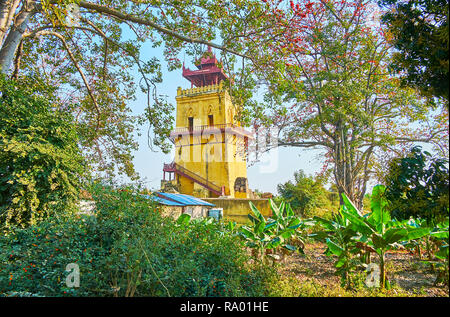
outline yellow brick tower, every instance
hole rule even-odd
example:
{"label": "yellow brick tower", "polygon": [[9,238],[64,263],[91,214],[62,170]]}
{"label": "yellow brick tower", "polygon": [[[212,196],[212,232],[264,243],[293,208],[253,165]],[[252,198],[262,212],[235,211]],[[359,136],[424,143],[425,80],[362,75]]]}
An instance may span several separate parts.
{"label": "yellow brick tower", "polygon": [[[176,126],[169,137],[175,146],[175,155],[174,162],[164,165],[164,182],[170,182],[175,185],[180,193],[196,196],[200,198],[226,196],[233,198],[247,198],[249,193],[246,164],[248,140],[252,136],[235,120],[237,109],[232,103],[230,96],[223,84],[223,80],[227,78],[210,48],[200,60],[197,66],[198,70],[191,71],[183,66],[183,76],[191,82],[191,89],[184,89],[178,88],[176,99],[177,103]],[[166,173],[169,173],[169,180],[166,180]]]}

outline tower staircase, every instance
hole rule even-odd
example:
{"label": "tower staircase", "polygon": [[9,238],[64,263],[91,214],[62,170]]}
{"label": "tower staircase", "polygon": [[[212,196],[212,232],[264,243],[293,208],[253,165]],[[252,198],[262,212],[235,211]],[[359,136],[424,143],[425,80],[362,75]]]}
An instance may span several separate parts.
{"label": "tower staircase", "polygon": [[180,175],[189,179],[200,185],[210,191],[219,196],[223,196],[227,194],[227,190],[225,186],[219,186],[197,174],[174,162],[168,164],[164,164],[163,172],[172,172],[178,175]]}

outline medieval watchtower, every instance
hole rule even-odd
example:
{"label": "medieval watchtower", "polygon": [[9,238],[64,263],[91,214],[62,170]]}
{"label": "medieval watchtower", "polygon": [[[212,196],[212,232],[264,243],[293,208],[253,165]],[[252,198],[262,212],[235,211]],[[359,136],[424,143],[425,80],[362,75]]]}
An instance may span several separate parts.
{"label": "medieval watchtower", "polygon": [[165,173],[169,173],[169,181],[177,187],[180,193],[192,195],[199,197],[211,197],[228,196],[234,198],[247,198],[249,193],[246,168],[248,140],[252,135],[242,127],[236,119],[237,108],[233,105],[229,94],[222,83],[227,78],[210,47],[196,65],[197,70],[191,70],[183,67],[183,77],[191,82],[191,89],[184,89],[178,88],[176,99],[177,103],[176,126],[169,136],[175,147],[175,155],[174,162],[164,165],[164,181],[167,182]]}

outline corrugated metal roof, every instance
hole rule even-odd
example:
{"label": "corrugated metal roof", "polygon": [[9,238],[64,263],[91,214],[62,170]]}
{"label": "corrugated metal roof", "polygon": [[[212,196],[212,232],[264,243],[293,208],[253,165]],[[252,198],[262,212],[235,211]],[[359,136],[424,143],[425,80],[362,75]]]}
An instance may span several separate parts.
{"label": "corrugated metal roof", "polygon": [[146,198],[156,202],[160,204],[171,206],[180,206],[180,207],[184,206],[183,204],[169,200],[159,197],[155,195],[142,195]]}
{"label": "corrugated metal roof", "polygon": [[195,197],[189,195],[158,192],[156,192],[152,195],[143,195],[145,198],[150,199],[158,203],[170,206],[207,206],[214,207],[215,205],[207,202]]}
{"label": "corrugated metal roof", "polygon": [[156,194],[161,197],[170,200],[183,204],[185,206],[209,206],[213,207],[216,205],[207,202],[195,197],[189,195],[183,194],[177,194],[169,193],[157,192]]}

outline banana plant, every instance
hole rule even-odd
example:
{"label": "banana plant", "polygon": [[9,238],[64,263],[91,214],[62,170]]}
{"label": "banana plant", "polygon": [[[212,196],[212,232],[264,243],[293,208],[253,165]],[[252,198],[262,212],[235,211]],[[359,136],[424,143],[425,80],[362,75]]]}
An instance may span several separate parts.
{"label": "banana plant", "polygon": [[[290,205],[282,201],[278,207],[272,200],[269,200],[272,212],[272,215],[269,219],[270,226],[269,227],[275,237],[282,238],[275,240],[280,242],[287,249],[291,251],[298,251],[303,254],[304,252],[305,241],[306,237],[304,233],[306,229],[314,225],[316,223],[310,219],[302,220],[300,217],[296,216]],[[289,241],[294,238],[297,242],[297,246],[288,243],[284,243],[285,241]]]}
{"label": "banana plant", "polygon": [[446,220],[436,225],[436,227],[431,231],[430,236],[431,236],[440,242],[439,250],[435,255],[437,258],[442,259],[446,258],[448,261],[449,255],[449,218],[446,219]]}
{"label": "banana plant", "polygon": [[401,242],[417,239],[427,235],[431,232],[430,228],[417,228],[406,226],[398,226],[397,222],[391,219],[390,214],[386,207],[388,202],[384,197],[385,186],[378,185],[373,188],[371,202],[371,213],[365,216],[362,216],[352,202],[343,194],[343,199],[346,205],[349,210],[342,210],[343,215],[350,221],[353,229],[364,237],[366,244],[374,249],[379,258],[380,272],[380,288],[390,287],[386,279],[385,262],[385,255],[387,251],[399,247]]}
{"label": "banana plant", "polygon": [[[415,252],[417,255],[419,260],[422,260],[421,256],[422,252],[422,247],[424,244],[424,237],[421,237],[421,238],[405,241],[400,242],[401,245],[406,249],[413,253]],[[399,227],[408,226],[406,227],[418,228],[427,226],[425,220],[415,219],[410,219],[408,220],[396,221],[394,225],[394,226]]]}
{"label": "banana plant", "polygon": [[321,242],[325,242],[327,246],[325,253],[328,257],[333,255],[337,257],[337,259],[334,265],[336,269],[335,275],[340,276],[342,285],[350,286],[350,273],[355,269],[363,266],[361,258],[356,256],[361,251],[360,247],[361,243],[358,238],[361,238],[357,231],[354,230],[350,222],[342,212],[344,210],[348,210],[344,204],[340,209],[337,214],[334,215],[332,220],[329,220],[316,216],[313,219],[322,226],[323,230],[315,233],[310,236]]}
{"label": "banana plant", "polygon": [[435,259],[426,261],[423,261],[426,263],[437,269],[437,277],[434,284],[443,283],[448,285],[449,277],[449,218],[442,222],[437,224],[435,228],[434,227],[429,236],[434,239],[439,247],[438,251],[434,255]]}
{"label": "banana plant", "polygon": [[272,211],[272,217],[266,219],[252,202],[249,202],[251,212],[248,216],[251,221],[251,225],[244,225],[239,228],[240,234],[246,241],[246,245],[257,250],[257,253],[262,261],[264,260],[265,250],[268,249],[275,249],[279,247],[283,247],[289,251],[293,251],[297,250],[301,251],[303,249],[288,243],[291,238],[297,234],[297,230],[304,228],[309,224],[301,221],[298,217],[296,217],[289,205],[282,202],[279,207],[271,200],[269,200]]}
{"label": "banana plant", "polygon": [[257,254],[263,261],[265,251],[271,239],[268,233],[267,221],[264,217],[255,206],[252,207],[253,204],[250,201],[251,212],[252,210],[253,215],[249,214],[248,216],[251,221],[251,225],[244,225],[239,228],[239,234],[246,242],[246,246],[253,249],[257,249]]}

